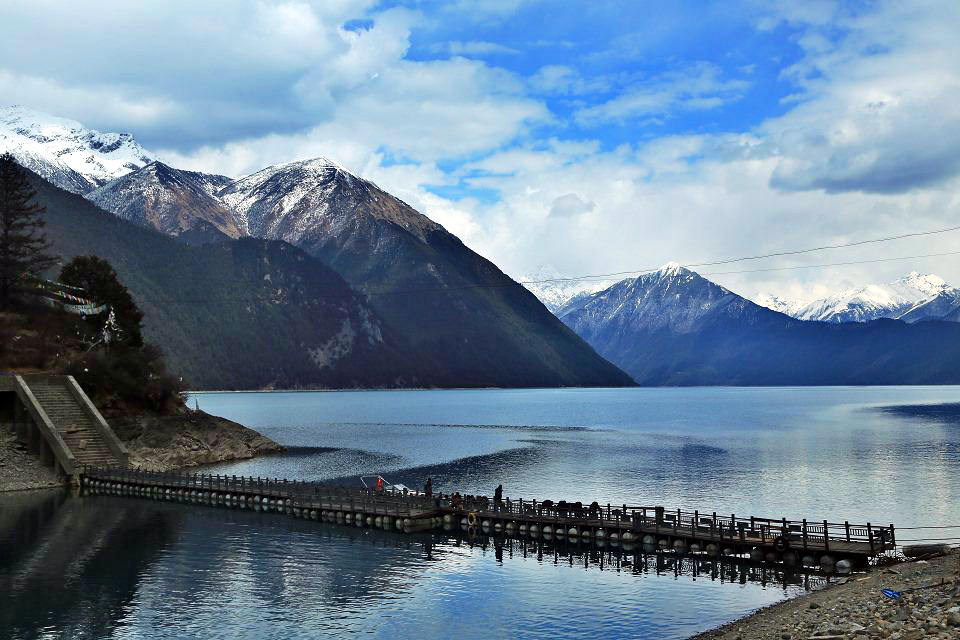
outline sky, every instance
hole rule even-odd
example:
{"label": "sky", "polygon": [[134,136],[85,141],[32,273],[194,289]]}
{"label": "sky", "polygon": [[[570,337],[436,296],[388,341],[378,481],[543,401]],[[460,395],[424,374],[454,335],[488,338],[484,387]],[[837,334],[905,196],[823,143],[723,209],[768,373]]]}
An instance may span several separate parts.
{"label": "sky", "polygon": [[[239,177],[268,165],[315,156],[329,157],[415,206],[514,277],[537,272],[545,265],[564,276],[650,269],[672,260],[686,264],[960,226],[960,4],[954,0],[878,2],[698,2],[482,0],[167,1],[158,3],[7,0],[0,5],[0,101],[74,119],[102,131],[131,131],[143,145],[174,166]],[[960,286],[960,255],[778,271],[734,272],[960,251],[959,232],[698,270],[747,297],[763,291],[805,300],[846,287],[892,280],[910,271],[933,272]]]}

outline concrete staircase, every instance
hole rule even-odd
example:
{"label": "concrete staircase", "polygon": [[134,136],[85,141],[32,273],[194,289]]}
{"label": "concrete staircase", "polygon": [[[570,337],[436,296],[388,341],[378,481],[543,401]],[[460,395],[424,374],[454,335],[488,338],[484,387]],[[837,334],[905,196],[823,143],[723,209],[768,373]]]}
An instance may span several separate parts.
{"label": "concrete staircase", "polygon": [[22,380],[38,406],[43,412],[59,438],[72,455],[78,468],[84,466],[127,466],[127,454],[116,436],[71,376],[22,376]]}

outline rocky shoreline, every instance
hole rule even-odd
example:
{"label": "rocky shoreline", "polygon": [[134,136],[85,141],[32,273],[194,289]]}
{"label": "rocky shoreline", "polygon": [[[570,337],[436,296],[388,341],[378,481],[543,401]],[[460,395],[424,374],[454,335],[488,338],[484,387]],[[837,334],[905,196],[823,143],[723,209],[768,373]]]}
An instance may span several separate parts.
{"label": "rocky shoreline", "polygon": [[126,419],[113,419],[111,425],[129,452],[131,466],[156,471],[165,471],[233,460],[246,459],[260,455],[282,451],[283,447],[265,436],[238,423],[200,411],[186,410],[175,416],[148,416]]}
{"label": "rocky shoreline", "polygon": [[12,432],[0,426],[0,492],[7,491],[16,491],[59,487],[63,485],[63,481],[53,469],[44,466]]}
{"label": "rocky shoreline", "polygon": [[[947,639],[960,638],[960,552],[954,550],[947,555],[924,560],[903,562],[844,579],[827,588],[772,605],[721,627],[693,636],[691,640],[823,640],[888,638],[892,640]],[[882,589],[890,589],[901,594],[899,598],[885,596]]]}
{"label": "rocky shoreline", "polygon": [[[259,433],[235,422],[199,411],[184,409],[179,413],[169,416],[144,416],[128,418],[113,418],[108,421],[130,454],[130,466],[151,470],[163,471],[227,461],[251,458],[260,455],[283,451],[282,446]],[[61,487],[64,481],[53,469],[43,465],[12,432],[0,427],[0,492]]]}

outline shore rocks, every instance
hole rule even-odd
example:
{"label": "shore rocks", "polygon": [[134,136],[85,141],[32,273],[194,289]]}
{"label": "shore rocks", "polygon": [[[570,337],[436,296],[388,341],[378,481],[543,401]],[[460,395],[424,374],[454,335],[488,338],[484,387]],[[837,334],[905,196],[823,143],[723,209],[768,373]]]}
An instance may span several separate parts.
{"label": "shore rocks", "polygon": [[[109,422],[129,452],[131,465],[151,470],[162,471],[238,459],[245,459],[263,454],[282,451],[283,447],[260,433],[234,422],[199,411],[185,410],[173,416],[145,416],[122,419],[113,417]],[[62,486],[65,480],[52,468],[46,467],[8,430],[0,427],[0,491],[14,491]]]}
{"label": "shore rocks", "polygon": [[905,546],[903,550],[904,555],[908,558],[920,558],[931,555],[943,555],[950,552],[950,546],[946,544],[919,544],[913,545]]}
{"label": "shore rocks", "polygon": [[0,426],[0,491],[14,491],[62,486],[63,481],[53,469],[43,466],[38,457],[30,453],[25,445],[19,441],[16,435]]}
{"label": "shore rocks", "polygon": [[[926,561],[905,562],[891,568],[874,570],[864,575],[853,575],[830,586],[769,607],[722,627],[693,637],[704,640],[781,640],[785,638],[811,640],[888,638],[894,640],[937,639],[960,639],[960,554],[952,549],[949,554]],[[902,594],[898,598],[889,598],[881,592],[886,587]]]}
{"label": "shore rocks", "polygon": [[235,422],[199,411],[188,410],[179,415],[171,416],[148,416],[126,419],[114,419],[111,424],[131,454],[130,465],[152,470],[161,471],[238,459],[245,459],[267,453],[283,451],[283,447],[259,433]]}

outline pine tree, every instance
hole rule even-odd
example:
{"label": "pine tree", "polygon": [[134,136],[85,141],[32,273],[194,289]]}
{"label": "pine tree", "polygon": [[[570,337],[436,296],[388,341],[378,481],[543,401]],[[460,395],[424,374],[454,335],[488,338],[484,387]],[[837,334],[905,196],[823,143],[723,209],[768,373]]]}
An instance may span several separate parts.
{"label": "pine tree", "polygon": [[54,265],[58,260],[46,253],[51,247],[43,231],[44,223],[41,215],[46,208],[32,202],[37,193],[30,187],[26,173],[9,152],[0,156],[0,308],[8,308],[16,283],[26,275],[39,275]]}
{"label": "pine tree", "polygon": [[119,280],[115,271],[108,261],[96,256],[76,256],[61,269],[59,282],[84,289],[84,295],[98,304],[109,304],[111,317],[116,330],[106,327],[113,335],[110,345],[137,349],[143,346],[142,326],[143,314],[135,303],[129,291]]}

